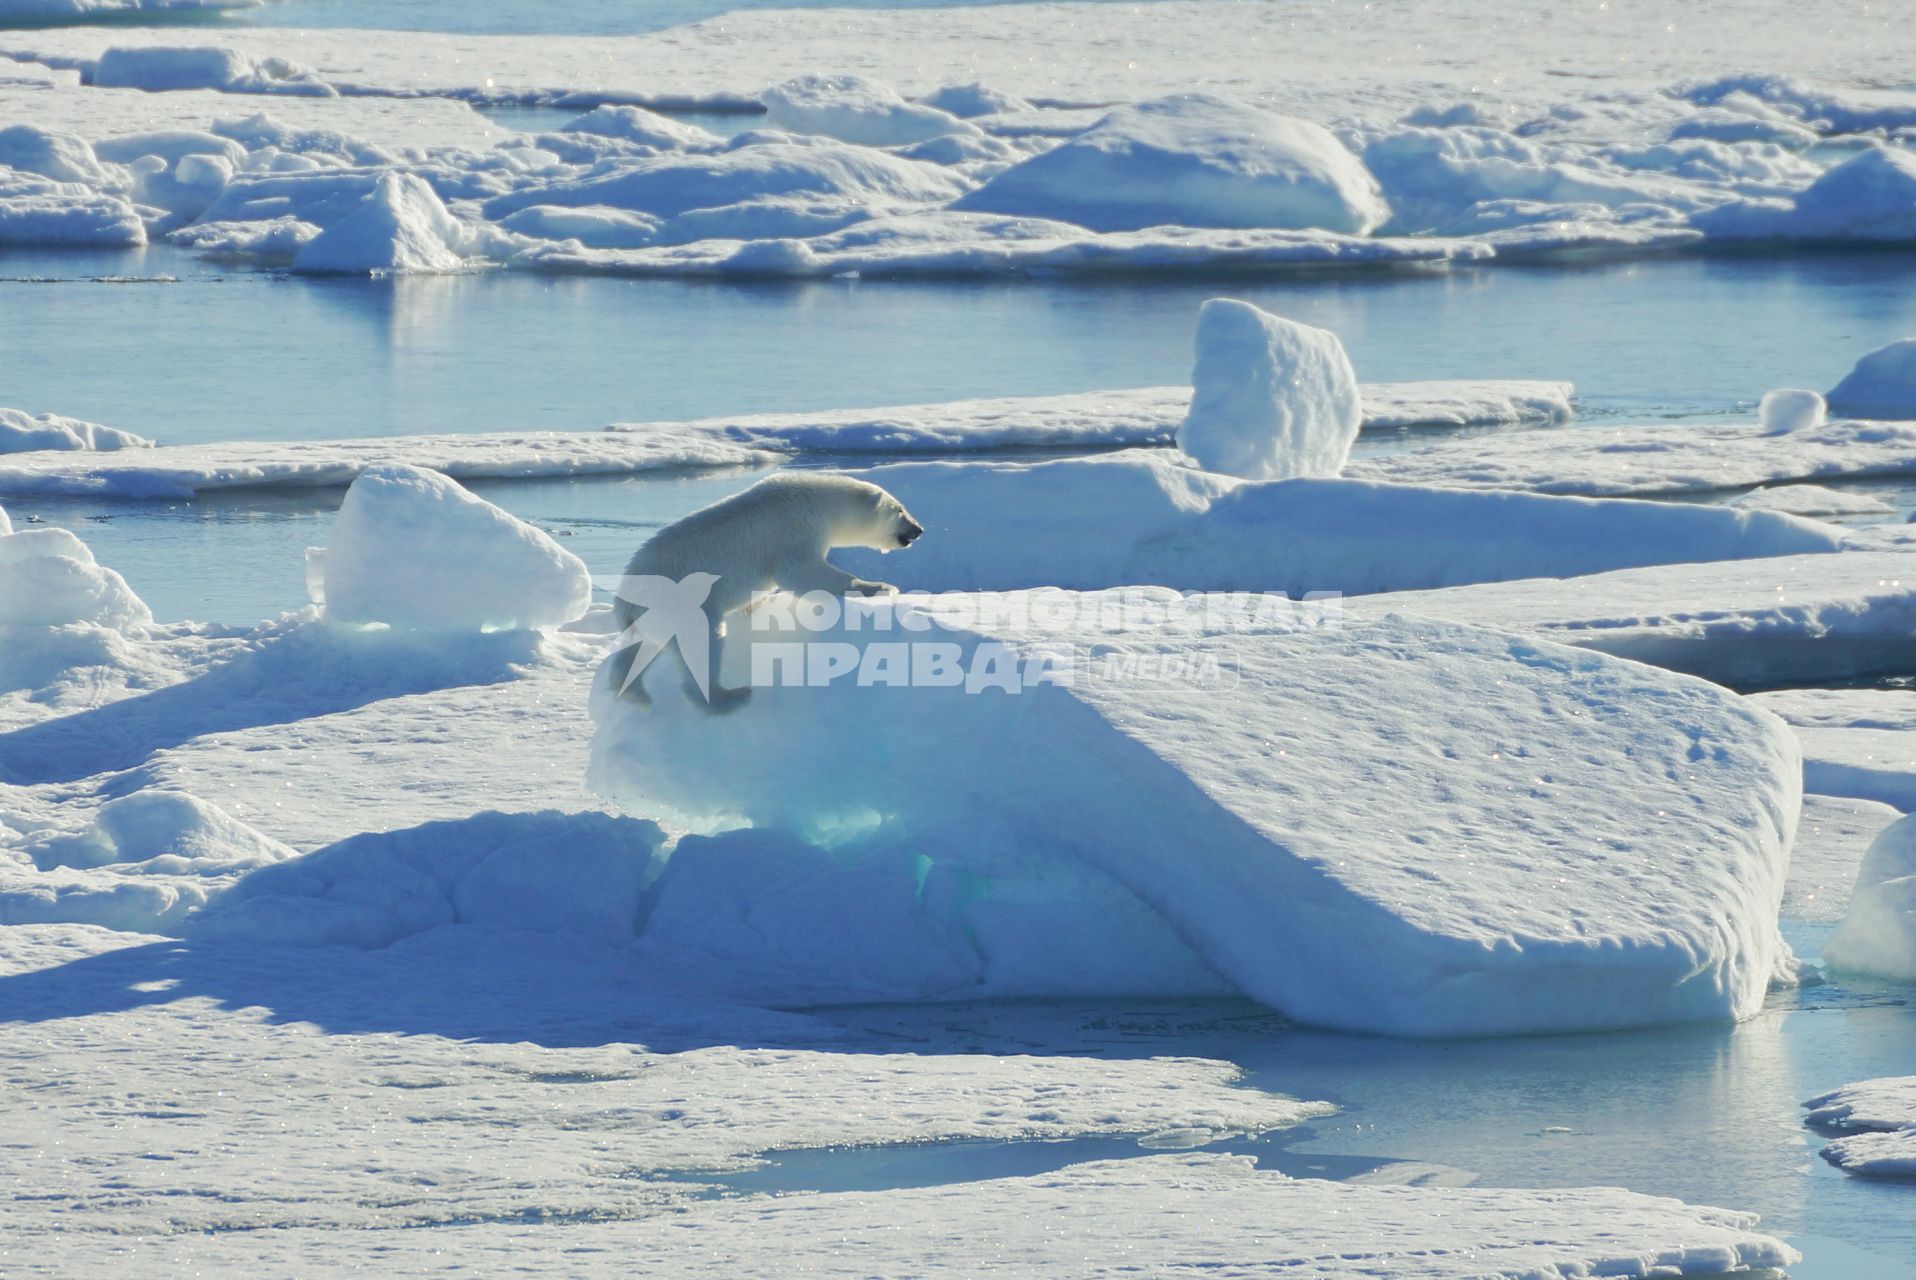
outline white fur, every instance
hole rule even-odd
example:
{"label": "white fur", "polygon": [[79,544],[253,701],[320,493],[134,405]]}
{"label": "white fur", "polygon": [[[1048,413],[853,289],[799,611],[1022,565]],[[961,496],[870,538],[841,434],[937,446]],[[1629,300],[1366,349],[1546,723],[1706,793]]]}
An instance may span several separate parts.
{"label": "white fur", "polygon": [[[906,546],[924,530],[895,498],[876,485],[844,475],[809,472],[781,472],[661,529],[639,548],[625,569],[627,577],[653,576],[682,581],[695,574],[716,575],[706,603],[712,708],[725,710],[744,698],[750,690],[725,690],[717,684],[719,641],[725,618],[770,591],[783,590],[798,594],[821,591],[836,595],[874,595],[896,591],[889,584],[861,579],[827,562],[826,553],[837,547],[864,547],[884,552]],[[622,594],[615,604],[621,628],[631,628],[641,611]],[[627,695],[645,700],[637,681],[632,681]]]}

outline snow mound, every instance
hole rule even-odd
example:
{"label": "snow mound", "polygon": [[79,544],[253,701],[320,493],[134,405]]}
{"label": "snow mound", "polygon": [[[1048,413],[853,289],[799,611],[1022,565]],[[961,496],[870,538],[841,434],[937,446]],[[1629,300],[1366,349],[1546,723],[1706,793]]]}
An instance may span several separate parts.
{"label": "snow mound", "polygon": [[88,546],[68,530],[50,527],[8,532],[0,524],[0,629],[62,627],[80,623],[126,633],[150,624],[152,614],[117,572],[98,565]]}
{"label": "snow mound", "polygon": [[1873,842],[1860,865],[1848,913],[1824,948],[1824,959],[1837,968],[1873,974],[1904,982],[1916,982],[1916,817],[1905,817],[1884,830]]}
{"label": "snow mound", "polygon": [[1672,504],[1391,485],[1332,477],[1243,483],[1181,465],[1163,451],[1126,451],[1097,457],[1030,464],[975,462],[900,463],[857,473],[897,495],[929,531],[909,552],[886,556],[846,550],[839,557],[848,568],[921,590],[1008,589],[1049,585],[1086,589],[1157,583],[1192,590],[1372,593],[1536,577],[1564,577],[1683,560],[1721,560],[1837,551],[1842,531],[1779,513],[1697,504]]}
{"label": "snow mound", "polygon": [[1760,488],[1735,498],[1731,504],[1745,509],[1772,511],[1808,517],[1882,515],[1894,514],[1895,509],[1891,504],[1869,496],[1812,484],[1787,484]]}
{"label": "snow mound", "polygon": [[637,106],[623,105],[601,105],[559,126],[562,133],[586,134],[623,140],[662,151],[713,148],[722,145],[724,139],[700,127]]}
{"label": "snow mound", "polygon": [[110,168],[102,164],[89,143],[80,137],[27,125],[14,125],[0,129],[0,167],[61,182],[100,187],[115,183],[115,175]]}
{"label": "snow mound", "polygon": [[905,101],[891,86],[854,75],[811,75],[797,77],[759,93],[773,126],[796,133],[825,135],[856,144],[879,147],[903,146],[945,136],[978,136],[982,132],[978,127],[937,106]]}
{"label": "snow mound", "polygon": [[123,449],[152,447],[153,442],[140,436],[72,418],[49,414],[32,416],[18,410],[0,407],[0,454],[47,450],[66,451],[111,451]]}
{"label": "snow mound", "polygon": [[1267,313],[1248,303],[1226,298],[1204,302],[1198,320],[1191,406],[1175,437],[1180,450],[1207,470],[1250,479],[1272,480],[1303,476],[1335,476],[1343,468],[1362,421],[1359,387],[1337,335]]}
{"label": "snow mound", "polygon": [[1825,422],[1827,405],[1822,395],[1811,390],[1786,388],[1769,391],[1762,398],[1759,405],[1759,423],[1765,435],[1779,435],[1822,427]]}
{"label": "snow mound", "polygon": [[1032,112],[1036,109],[1031,102],[1021,97],[977,82],[946,86],[918,98],[917,102],[963,119],[973,119],[982,116]]}
{"label": "snow mound", "polygon": [[572,934],[611,942],[630,940],[638,926],[642,885],[664,835],[656,824],[594,813],[547,812],[527,814],[480,813],[465,819],[430,823],[402,831],[363,834],[245,877],[192,918],[189,929],[197,937],[311,946],[338,944],[374,949],[441,925],[468,922],[503,929]]}
{"label": "snow mound", "polygon": [[[1774,927],[1800,795],[1800,762],[1788,728],[1717,687],[1608,657],[1474,628],[1399,618],[1336,629],[1299,629],[1294,612],[1264,618],[1264,603],[1154,591],[1078,595],[1054,590],[999,599],[959,596],[900,606],[891,637],[858,622],[806,636],[840,676],[796,685],[773,670],[780,651],[732,646],[722,683],[741,686],[756,666],[766,678],[733,714],[713,717],[678,695],[635,709],[603,682],[596,697],[591,785],[624,806],[703,828],[776,827],[824,844],[858,832],[921,855],[979,893],[1058,863],[1089,865],[1148,905],[1211,967],[1243,992],[1303,1022],[1392,1034],[1507,1034],[1748,1016],[1788,955]],[[962,677],[905,685],[845,673],[898,669],[898,631]],[[1034,914],[1059,938],[1074,936],[1082,906]],[[1009,618],[973,631],[983,610],[1003,607]],[[760,643],[790,643],[776,626]]]}
{"label": "snow mound", "polygon": [[1916,155],[1899,148],[1880,147],[1864,151],[1828,169],[1792,199],[1759,198],[1733,203],[1695,215],[1691,221],[1708,235],[1718,239],[1769,239],[1848,242],[1900,242],[1916,240]]}
{"label": "snow mound", "polygon": [[1916,1178],[1916,1076],[1879,1078],[1848,1085],[1804,1101],[1810,1124],[1851,1133],[1824,1146],[1822,1155],[1833,1164],[1856,1177]]}
{"label": "snow mound", "polygon": [[590,579],[584,563],[540,530],[476,496],[444,476],[417,466],[381,465],[364,470],[349,488],[319,564],[327,618],[355,624],[377,623],[404,629],[458,631],[524,629],[561,625],[583,614],[590,601]]}
{"label": "snow mound", "polygon": [[381,175],[375,187],[357,209],[299,247],[293,258],[293,270],[314,274],[425,273],[456,271],[468,266],[466,251],[474,242],[474,231],[448,211],[432,188],[417,176],[389,172]]}
{"label": "snow mound", "polygon": [[1862,357],[1848,374],[1828,394],[1829,407],[1834,412],[1869,419],[1916,419],[1916,338],[1906,338],[1888,344]]}
{"label": "snow mound", "polygon": [[208,45],[186,47],[118,46],[106,48],[90,66],[90,83],[97,87],[168,91],[203,89],[237,93],[284,94],[312,97],[335,97],[338,92],[308,68],[277,57],[254,59],[232,48]]}
{"label": "snow mound", "polygon": [[28,841],[22,849],[41,870],[59,867],[86,868],[164,860],[166,871],[230,870],[273,863],[292,856],[292,851],[195,796],[176,790],[146,789],[102,804],[89,825],[80,831],[42,835]]}
{"label": "snow mound", "polygon": [[1000,174],[955,204],[961,209],[1058,219],[1103,232],[1160,226],[1298,229],[1315,228],[1355,235],[1367,234],[1387,220],[1388,211],[1374,178],[1338,139],[1318,124],[1206,94],[1188,94],[1116,109],[1083,133]]}

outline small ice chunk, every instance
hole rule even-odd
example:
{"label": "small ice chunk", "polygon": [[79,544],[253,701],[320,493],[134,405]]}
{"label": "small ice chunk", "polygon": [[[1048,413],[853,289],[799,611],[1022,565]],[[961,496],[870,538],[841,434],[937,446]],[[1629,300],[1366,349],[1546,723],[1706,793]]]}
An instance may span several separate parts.
{"label": "small ice chunk", "polygon": [[302,246],[294,256],[294,271],[323,274],[418,273],[458,271],[467,265],[464,252],[473,242],[471,229],[447,209],[427,182],[414,175],[386,171],[359,208]]}
{"label": "small ice chunk", "polygon": [[1205,94],[1187,94],[1116,109],[1081,134],[998,175],[954,206],[959,209],[1053,218],[1104,232],[1163,226],[1302,229],[1313,228],[1364,236],[1386,221],[1389,212],[1374,176],[1334,135],[1316,123]]}
{"label": "small ice chunk", "polygon": [[1813,391],[1794,388],[1783,388],[1770,391],[1763,396],[1759,406],[1759,420],[1765,435],[1780,435],[1803,430],[1812,430],[1823,425],[1826,417],[1826,404],[1823,396]]}
{"label": "small ice chunk", "polygon": [[1830,410],[1839,414],[1863,418],[1901,420],[1916,419],[1916,338],[1904,338],[1888,344],[1862,357],[1844,379],[1827,394]]}
{"label": "small ice chunk", "polygon": [[1362,422],[1358,381],[1336,335],[1267,313],[1246,302],[1218,298],[1203,304],[1198,321],[1192,403],[1176,439],[1183,452],[1207,470],[1252,479],[1281,479],[1302,476],[1334,476],[1341,471]]}
{"label": "small ice chunk", "polygon": [[759,94],[773,126],[800,134],[821,134],[852,143],[873,146],[901,146],[941,136],[978,134],[979,128],[936,106],[907,102],[888,85],[854,75],[811,75],[798,76]]}
{"label": "small ice chunk", "polygon": [[48,450],[71,451],[111,451],[123,449],[151,447],[153,442],[143,437],[77,419],[51,414],[32,416],[20,410],[0,407],[0,454]]}
{"label": "small ice chunk", "polygon": [[558,626],[583,614],[590,601],[590,578],[584,563],[540,530],[476,496],[439,473],[415,466],[381,465],[365,469],[348,490],[324,557],[323,584],[328,618],[345,623],[381,623],[398,628],[455,631],[500,630]]}
{"label": "small ice chunk", "polygon": [[118,573],[97,564],[90,549],[71,531],[53,526],[6,533],[0,519],[0,627],[54,627],[83,623],[125,632],[151,623],[151,613]]}
{"label": "small ice chunk", "polygon": [[1832,966],[1907,982],[1916,982],[1916,814],[1891,824],[1872,842],[1860,866],[1847,915],[1825,946],[1824,959]]}

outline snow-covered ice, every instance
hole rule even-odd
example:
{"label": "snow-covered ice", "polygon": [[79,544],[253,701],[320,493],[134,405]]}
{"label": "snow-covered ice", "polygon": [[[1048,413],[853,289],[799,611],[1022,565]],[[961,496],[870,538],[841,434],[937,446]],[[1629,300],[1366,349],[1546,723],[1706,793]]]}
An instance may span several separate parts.
{"label": "snow-covered ice", "polygon": [[[1086,862],[1154,908],[1206,962],[1241,990],[1305,1022],[1407,1035],[1535,1031],[1747,1016],[1787,957],[1774,925],[1800,794],[1800,762],[1789,730],[1714,687],[1635,664],[1479,629],[1400,619],[1298,633],[1295,618],[1157,625],[1109,621],[1108,609],[1177,607],[1172,591],[1076,596],[1055,591],[1024,596],[1030,618],[983,630],[1025,646],[1078,644],[1085,663],[1206,661],[1231,674],[1229,701],[1201,682],[1094,678],[968,695],[963,687],[856,683],[757,689],[742,711],[715,718],[674,697],[637,711],[608,691],[598,702],[591,784],[634,810],[706,827],[750,824],[803,833],[861,832],[902,868],[924,865],[1015,884],[1055,862]],[[975,657],[986,640],[932,623],[938,641]],[[946,597],[926,605],[932,619],[980,609],[975,597]],[[829,643],[873,642],[870,629],[827,634]],[[863,948],[845,941],[847,962],[864,962]]]}
{"label": "snow-covered ice", "polygon": [[591,581],[585,564],[542,531],[476,496],[445,476],[422,468],[387,464],[366,469],[351,483],[319,564],[326,618],[340,622],[430,630],[504,630],[559,626],[582,615],[591,601]]}
{"label": "snow-covered ice", "polygon": [[184,497],[228,489],[329,487],[347,485],[369,467],[385,464],[423,467],[457,479],[628,475],[659,471],[748,467],[773,463],[778,455],[697,433],[676,434],[585,431],[416,436],[318,441],[242,442],[162,447],[138,453],[141,463],[131,463],[129,454],[16,456],[0,462],[0,494],[90,496],[124,498]]}
{"label": "snow-covered ice", "polygon": [[1646,567],[1568,579],[1535,579],[1382,595],[1346,604],[1359,617],[1398,611],[1520,632],[1598,650],[1744,688],[1839,681],[1906,672],[1909,637],[1916,628],[1916,557],[1905,551],[1876,551]]}
{"label": "snow-covered ice", "polygon": [[1345,472],[1349,476],[1390,482],[1508,489],[1593,496],[1668,496],[1725,491],[1790,481],[1916,475],[1916,425],[1871,421],[1836,421],[1775,436],[1756,425],[1711,425],[1591,426],[1564,432],[1528,432],[1490,438],[1469,437],[1442,441],[1390,456],[1354,460]]}
{"label": "snow-covered ice", "polygon": [[[1836,528],[1777,513],[1710,505],[1653,503],[1384,484],[1336,478],[1241,482],[1183,465],[1167,451],[1132,451],[1030,464],[989,461],[899,463],[858,473],[896,494],[931,532],[906,555],[884,559],[881,577],[921,590],[1003,589],[1052,585],[1086,589],[1148,583],[1198,590],[1372,593],[1430,588],[1511,578],[1566,577],[1676,560],[1726,560],[1837,551],[1843,535]],[[845,552],[844,563],[859,572],[880,573],[881,563],[872,552]]]}
{"label": "snow-covered ice", "polygon": [[1906,1178],[1916,1176],[1916,1076],[1879,1078],[1851,1084],[1805,1100],[1803,1106],[1809,1110],[1808,1121],[1815,1126],[1848,1134],[1825,1145],[1822,1155],[1845,1172],[1864,1177]]}
{"label": "snow-covered ice", "polygon": [[1333,333],[1269,314],[1246,302],[1215,298],[1202,306],[1198,319],[1191,405],[1175,436],[1179,449],[1207,471],[1256,480],[1336,476],[1345,465],[1362,420],[1358,383],[1341,343]]}
{"label": "snow-covered ice", "polygon": [[759,96],[774,127],[802,134],[818,134],[869,146],[902,146],[948,136],[981,136],[981,129],[933,105],[907,102],[888,85],[855,76],[808,75],[795,78],[762,91]]}
{"label": "snow-covered ice", "polygon": [[293,270],[318,274],[348,274],[457,271],[469,265],[465,251],[477,240],[474,232],[453,216],[425,182],[409,175],[384,174],[359,208],[299,246],[293,257]]}
{"label": "snow-covered ice", "polygon": [[105,451],[150,447],[153,442],[137,435],[73,418],[54,414],[31,415],[19,410],[0,407],[0,454],[47,450],[78,451]]}
{"label": "snow-covered ice", "polygon": [[1878,802],[1812,794],[1807,789],[1792,851],[1781,911],[1782,919],[1835,926],[1846,914],[1862,857],[1877,835],[1901,817],[1897,810]]}
{"label": "snow-covered ice", "polygon": [[1802,690],[1759,695],[1757,700],[1795,725],[1804,750],[1806,789],[1820,794],[1878,801],[1905,812],[1916,810],[1916,752],[1909,749],[1916,723],[1916,698],[1903,689],[1881,690]]}
{"label": "snow-covered ice", "polygon": [[1742,494],[1732,501],[1732,505],[1747,509],[1774,511],[1810,517],[1838,516],[1842,517],[1894,515],[1895,509],[1891,504],[1865,494],[1805,483],[1793,483],[1767,486]]}
{"label": "snow-covered ice", "polygon": [[1828,394],[1829,405],[1836,412],[1863,418],[1886,419],[1905,419],[1916,417],[1916,338],[1906,338],[1887,345],[1860,358],[1855,366]]}

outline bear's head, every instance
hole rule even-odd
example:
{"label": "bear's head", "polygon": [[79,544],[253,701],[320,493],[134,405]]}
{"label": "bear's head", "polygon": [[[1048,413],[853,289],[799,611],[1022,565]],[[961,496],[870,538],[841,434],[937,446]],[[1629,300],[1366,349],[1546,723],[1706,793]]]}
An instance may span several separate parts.
{"label": "bear's head", "polygon": [[915,520],[898,500],[880,487],[864,482],[856,482],[859,490],[858,518],[840,535],[844,539],[839,545],[865,547],[882,553],[907,547],[925,531],[921,523]]}

